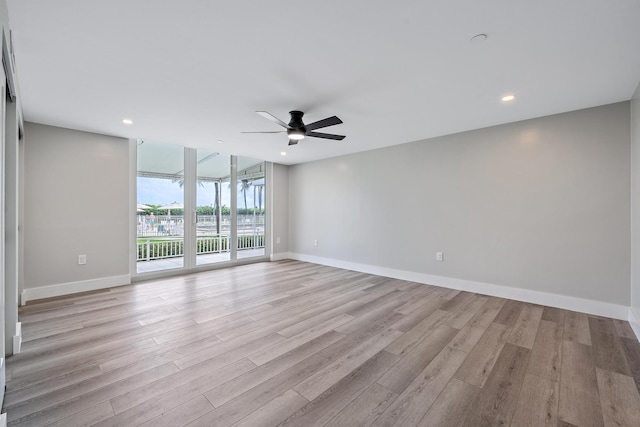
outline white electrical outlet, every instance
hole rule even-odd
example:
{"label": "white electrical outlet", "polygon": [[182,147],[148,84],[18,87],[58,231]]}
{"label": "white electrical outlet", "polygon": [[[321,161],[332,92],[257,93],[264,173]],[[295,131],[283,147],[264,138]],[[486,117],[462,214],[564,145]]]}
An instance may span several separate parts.
{"label": "white electrical outlet", "polygon": [[87,256],[85,255],[78,255],[78,265],[85,265],[87,262]]}
{"label": "white electrical outlet", "polygon": [[318,241],[316,238],[314,241],[314,246],[318,246]]}
{"label": "white electrical outlet", "polygon": [[438,251],[437,253],[436,251],[436,260],[439,261],[443,261],[443,252]]}
{"label": "white electrical outlet", "polygon": [[277,237],[276,240],[276,244],[280,244],[280,237]]}

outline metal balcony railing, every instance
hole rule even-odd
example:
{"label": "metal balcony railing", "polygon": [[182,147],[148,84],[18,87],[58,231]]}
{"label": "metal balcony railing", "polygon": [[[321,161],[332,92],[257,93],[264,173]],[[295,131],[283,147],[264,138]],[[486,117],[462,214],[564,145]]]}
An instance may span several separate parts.
{"label": "metal balcony railing", "polygon": [[[182,238],[169,238],[158,240],[149,239],[144,240],[139,238],[137,245],[137,261],[147,261],[168,258],[184,256],[184,243]],[[230,236],[209,236],[196,238],[197,255],[205,254],[230,252]],[[264,234],[254,234],[250,235],[241,235],[237,237],[237,247],[238,251],[253,249],[264,248]]]}

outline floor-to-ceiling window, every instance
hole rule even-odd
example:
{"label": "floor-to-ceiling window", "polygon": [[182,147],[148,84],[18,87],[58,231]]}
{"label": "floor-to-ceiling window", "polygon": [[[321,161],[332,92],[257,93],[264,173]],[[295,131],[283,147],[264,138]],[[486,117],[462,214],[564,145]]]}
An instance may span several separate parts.
{"label": "floor-to-ceiling window", "polygon": [[137,261],[136,265],[138,273],[178,268],[182,268],[184,264],[184,171],[184,147],[156,142],[139,140],[137,151]]}
{"label": "floor-to-ceiling window", "polygon": [[231,155],[204,150],[197,150],[197,159],[196,214],[196,237],[197,247],[196,264],[201,265],[231,260],[231,199],[230,179],[231,169]]}
{"label": "floor-to-ceiling window", "polygon": [[246,157],[237,157],[237,164],[237,215],[238,247],[237,258],[243,258],[265,255],[265,162]]}
{"label": "floor-to-ceiling window", "polygon": [[188,269],[204,265],[265,256],[266,192],[265,162],[245,157],[237,157],[213,151],[139,140],[137,144],[137,156],[136,273],[141,274],[179,268]]}

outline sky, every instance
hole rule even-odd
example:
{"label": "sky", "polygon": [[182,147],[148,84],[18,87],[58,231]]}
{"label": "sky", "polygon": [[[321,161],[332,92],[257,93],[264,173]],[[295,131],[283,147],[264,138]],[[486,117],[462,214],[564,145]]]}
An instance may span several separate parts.
{"label": "sky", "polygon": [[[143,177],[137,177],[137,203],[160,205],[166,205],[174,202],[183,203],[183,190],[178,183],[168,179],[164,179]],[[213,200],[215,192],[213,183],[205,182],[202,187],[199,185],[197,189],[197,206],[213,206]],[[231,206],[229,183],[222,183],[221,187],[222,195],[222,206]],[[253,207],[253,190],[247,191],[247,205],[249,208]],[[244,201],[242,196],[239,192],[238,201],[238,207],[244,207]]]}

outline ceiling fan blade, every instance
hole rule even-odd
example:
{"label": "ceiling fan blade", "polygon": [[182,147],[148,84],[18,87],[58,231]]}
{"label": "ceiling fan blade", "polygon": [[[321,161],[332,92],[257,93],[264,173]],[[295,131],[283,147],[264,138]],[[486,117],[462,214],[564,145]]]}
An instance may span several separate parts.
{"label": "ceiling fan blade", "polygon": [[241,133],[246,134],[251,134],[258,133],[262,134],[275,133],[284,133],[287,131],[241,131]]}
{"label": "ceiling fan blade", "polygon": [[308,124],[305,125],[305,129],[308,131],[339,124],[343,123],[337,116],[334,116]]}
{"label": "ceiling fan blade", "polygon": [[287,129],[290,129],[289,125],[274,116],[269,113],[265,111],[256,111],[256,113],[269,120]]}
{"label": "ceiling fan blade", "polygon": [[297,140],[289,139],[289,143],[288,144],[289,146],[298,144],[299,141]]}
{"label": "ceiling fan blade", "polygon": [[343,135],[339,135],[323,133],[315,132],[306,132],[305,136],[320,138],[336,140],[342,140],[346,137]]}

